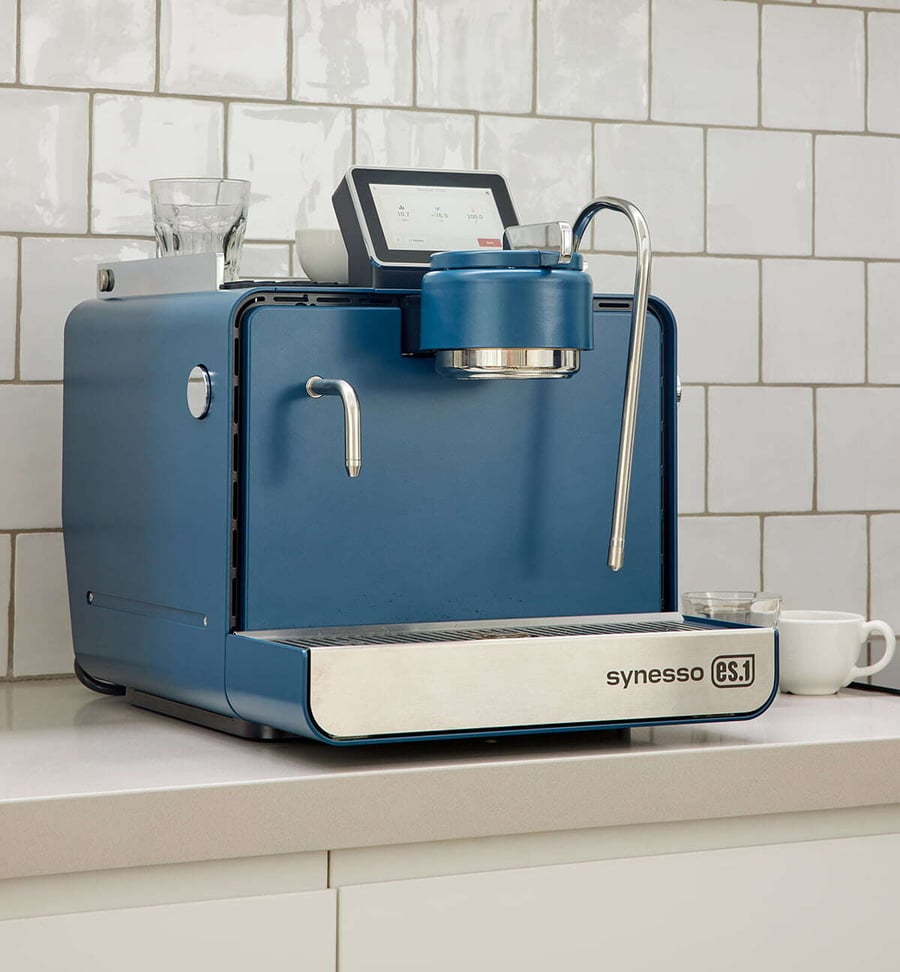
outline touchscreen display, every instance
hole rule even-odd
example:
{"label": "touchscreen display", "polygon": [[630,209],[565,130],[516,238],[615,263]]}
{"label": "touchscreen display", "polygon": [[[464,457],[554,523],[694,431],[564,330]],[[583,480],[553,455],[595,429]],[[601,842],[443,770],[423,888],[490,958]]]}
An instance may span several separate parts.
{"label": "touchscreen display", "polygon": [[370,189],[387,247],[392,250],[413,251],[438,251],[486,248],[502,248],[503,224],[493,193],[489,188],[479,187],[378,184],[372,183]]}

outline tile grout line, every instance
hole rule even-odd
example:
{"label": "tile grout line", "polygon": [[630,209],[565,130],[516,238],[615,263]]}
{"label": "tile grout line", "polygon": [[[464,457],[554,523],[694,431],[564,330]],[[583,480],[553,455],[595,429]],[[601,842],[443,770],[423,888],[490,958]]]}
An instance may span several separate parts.
{"label": "tile grout line", "polygon": [[530,114],[537,117],[538,111],[538,38],[539,0],[532,0],[531,23],[532,30],[531,31],[532,53],[531,64],[532,79],[531,90],[531,109]]}
{"label": "tile grout line", "polygon": [[286,35],[285,39],[286,45],[285,100],[289,103],[293,102],[294,88],[294,38],[293,23],[294,5],[293,0],[286,0]]}
{"label": "tile grout line", "polygon": [[161,34],[162,12],[162,0],[155,0],[155,30],[156,34],[155,38],[154,57],[154,82],[153,93],[160,94],[161,70],[161,48],[162,38]]}
{"label": "tile grout line", "polygon": [[646,119],[648,123],[653,123],[653,8],[655,0],[648,0],[647,37],[647,106]]}
{"label": "tile grout line", "polygon": [[7,615],[8,644],[7,651],[7,662],[6,666],[7,678],[12,678],[14,671],[14,653],[15,611],[15,596],[16,586],[15,582],[17,535],[11,531],[8,535],[10,544],[10,568],[9,599]]}
{"label": "tile grout line", "polygon": [[16,0],[15,13],[16,18],[15,37],[15,85],[22,85],[22,0]]}

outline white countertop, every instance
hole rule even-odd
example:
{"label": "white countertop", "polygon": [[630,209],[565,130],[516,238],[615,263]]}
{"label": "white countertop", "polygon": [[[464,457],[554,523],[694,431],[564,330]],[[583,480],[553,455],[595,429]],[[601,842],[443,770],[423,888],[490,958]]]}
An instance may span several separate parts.
{"label": "white countertop", "polygon": [[80,870],[521,833],[900,803],[900,698],[848,690],[827,698],[780,696],[768,712],[753,721],[632,730],[630,740],[612,733],[595,732],[483,740],[336,748],[309,741],[266,743],[244,741],[133,708],[121,699],[93,695],[72,679],[0,684],[0,878]]}

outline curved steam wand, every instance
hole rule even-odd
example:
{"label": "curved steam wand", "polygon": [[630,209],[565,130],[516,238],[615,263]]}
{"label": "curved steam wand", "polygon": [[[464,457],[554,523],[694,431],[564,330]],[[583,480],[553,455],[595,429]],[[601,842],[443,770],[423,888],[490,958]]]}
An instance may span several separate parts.
{"label": "curved steam wand", "polygon": [[637,259],[631,320],[631,330],[621,424],[616,483],[608,558],[608,567],[617,572],[623,565],[625,532],[631,480],[639,388],[649,286],[651,252],[649,232],[646,221],[638,208],[628,201],[613,197],[600,197],[595,199],[582,210],[573,227],[573,252],[577,252],[587,227],[596,213],[605,209],[619,212],[627,216],[633,228],[637,252]]}

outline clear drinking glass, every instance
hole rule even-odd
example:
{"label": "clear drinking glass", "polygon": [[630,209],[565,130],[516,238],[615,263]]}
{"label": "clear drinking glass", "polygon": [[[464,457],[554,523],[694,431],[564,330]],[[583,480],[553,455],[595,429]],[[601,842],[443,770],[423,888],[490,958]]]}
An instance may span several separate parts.
{"label": "clear drinking glass", "polygon": [[780,595],[762,592],[734,591],[685,592],[681,596],[681,611],[686,615],[767,627],[777,627],[782,600]]}
{"label": "clear drinking glass", "polygon": [[206,178],[187,179],[160,179],[149,182],[158,256],[164,256],[224,252],[225,280],[234,280],[237,276],[249,202],[250,182],[242,180]]}

